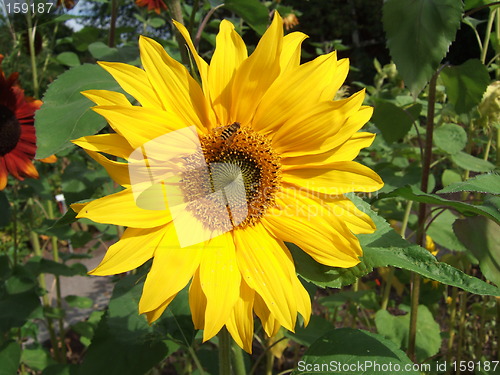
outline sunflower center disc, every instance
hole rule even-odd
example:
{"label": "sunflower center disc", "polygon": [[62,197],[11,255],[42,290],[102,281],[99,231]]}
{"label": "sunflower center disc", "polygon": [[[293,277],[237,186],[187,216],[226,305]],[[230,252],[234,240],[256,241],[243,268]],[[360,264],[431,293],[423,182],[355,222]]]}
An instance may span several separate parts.
{"label": "sunflower center disc", "polygon": [[240,228],[257,223],[260,217],[264,215],[268,207],[274,204],[275,196],[280,186],[280,161],[279,157],[272,148],[269,140],[262,135],[248,128],[239,129],[229,136],[225,136],[224,127],[215,130],[211,133],[200,138],[202,153],[191,156],[187,161],[188,165],[200,165],[201,158],[208,168],[187,168],[183,173],[181,184],[181,189],[184,195],[190,203],[186,208],[210,230],[226,230],[227,217],[229,216],[232,228]]}
{"label": "sunflower center disc", "polygon": [[21,133],[21,128],[19,123],[15,115],[10,109],[3,105],[0,105],[0,156],[4,156],[15,148],[19,140]]}

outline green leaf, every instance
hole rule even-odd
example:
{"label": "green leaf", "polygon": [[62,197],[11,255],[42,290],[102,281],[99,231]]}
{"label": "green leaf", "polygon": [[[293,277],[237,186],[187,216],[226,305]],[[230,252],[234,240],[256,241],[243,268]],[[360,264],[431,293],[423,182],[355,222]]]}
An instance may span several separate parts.
{"label": "green leaf", "polygon": [[440,149],[450,154],[454,154],[460,151],[465,148],[467,141],[467,134],[463,128],[455,124],[444,124],[435,129],[434,134],[433,140],[435,145]]}
{"label": "green leaf", "polygon": [[91,308],[94,304],[93,300],[91,298],[80,296],[73,295],[69,295],[64,298],[66,302],[67,302],[69,306],[77,308],[86,309]]}
{"label": "green leaf", "polygon": [[0,346],[0,375],[16,375],[19,366],[21,355],[21,346],[16,342],[12,341],[8,341]]}
{"label": "green leaf", "polygon": [[10,205],[6,195],[3,191],[0,191],[0,228],[5,226],[9,224],[10,220],[11,213],[10,212]]}
{"label": "green leaf", "polygon": [[285,331],[284,335],[289,338],[300,344],[308,347],[312,344],[321,336],[326,332],[334,329],[333,323],[319,316],[312,315],[309,323],[307,327],[297,325],[295,333],[289,331]]}
{"label": "green leaf", "polygon": [[458,114],[468,113],[474,107],[480,103],[483,95],[490,82],[490,78],[486,66],[477,59],[470,59],[461,65],[453,67],[445,67],[441,73],[441,78],[446,89],[450,103],[454,106],[455,110]]}
{"label": "green leaf", "polygon": [[441,61],[445,56],[451,43],[454,39],[461,22],[463,6],[462,1],[452,0],[415,0],[411,1],[389,0],[384,3],[383,10],[383,24],[387,37],[387,44],[391,55],[403,79],[415,97],[425,86],[437,69]]}
{"label": "green leaf", "polygon": [[66,364],[54,364],[56,365],[51,365],[44,369],[41,375],[77,375],[77,369],[78,369],[77,365],[71,364],[70,365]]}
{"label": "green leaf", "polygon": [[89,109],[94,104],[79,92],[90,89],[103,89],[123,92],[114,79],[103,69],[96,65],[85,64],[80,66],[73,68],[59,76],[59,78],[50,85],[44,96],[42,108],[36,112],[35,122],[37,137],[37,151],[36,158],[39,159],[47,157],[71,146],[70,141],[80,137],[94,134],[103,128],[106,124],[106,119]]}
{"label": "green leaf", "polygon": [[77,54],[73,52],[61,52],[56,58],[58,62],[64,65],[71,67],[77,66],[81,65],[79,58]]}
{"label": "green leaf", "polygon": [[466,170],[477,172],[488,172],[495,169],[495,165],[487,161],[473,156],[467,153],[463,152],[459,152],[450,156],[452,161],[458,166]]}
{"label": "green leaf", "polygon": [[481,205],[474,205],[458,201],[448,200],[440,197],[434,194],[423,193],[422,191],[414,186],[406,186],[385,194],[379,194],[378,199],[380,199],[399,196],[413,201],[448,207],[453,208],[463,214],[468,216],[481,215],[485,216],[499,223],[500,223],[500,213],[497,208],[485,204]]}
{"label": "green leaf", "polygon": [[[417,358],[418,362],[422,362],[428,358],[438,353],[441,345],[440,327],[433,317],[432,314],[425,305],[419,305],[417,315],[416,350]],[[409,336],[410,314],[397,316],[391,315],[387,310],[380,310],[376,313],[375,320],[378,333],[395,343],[401,349],[406,350],[408,342]]]}
{"label": "green leaf", "polygon": [[[442,185],[446,187],[451,184],[461,182],[462,180],[462,176],[458,173],[453,170],[449,169],[447,169],[443,172],[441,180],[442,181]],[[442,191],[437,192],[441,194]]]}
{"label": "green leaf", "polygon": [[154,335],[154,328],[147,323],[145,316],[138,314],[138,304],[143,286],[143,282],[137,282],[144,276],[140,275],[131,275],[120,280],[116,285],[109,306],[108,314],[100,322],[80,368],[80,374],[106,375],[142,375],[146,373],[166,356],[167,349],[162,337]]}
{"label": "green leaf", "polygon": [[21,327],[27,320],[41,306],[39,296],[33,291],[28,291],[28,292],[12,295],[6,294],[0,298],[0,335],[15,327]]}
{"label": "green leaf", "polygon": [[129,63],[133,64],[138,59],[139,55],[139,51],[137,45],[125,45],[119,48],[114,47],[110,47],[102,42],[94,42],[89,45],[88,48],[89,51],[95,59],[116,62],[120,62]]}
{"label": "green leaf", "polygon": [[403,138],[409,131],[415,119],[412,115],[399,107],[387,101],[376,101],[375,108],[372,120],[377,127],[381,130],[383,138],[390,144]]}
{"label": "green leaf", "polygon": [[47,367],[47,366],[51,365],[55,363],[48,352],[40,346],[38,347],[28,349],[24,349],[21,356],[21,361],[32,369],[40,371]]}
{"label": "green leaf", "polygon": [[[397,373],[388,371],[389,367],[393,369],[398,368],[403,374],[414,375],[420,374],[411,369],[412,362],[395,344],[379,335],[367,331],[348,328],[342,328],[327,332],[311,345],[299,362],[292,374],[296,375],[303,374],[319,373],[326,374],[330,373],[374,375]],[[373,367],[376,362],[381,368]]]}
{"label": "green leaf", "polygon": [[487,279],[493,282],[500,287],[500,238],[498,235],[500,226],[496,223],[483,217],[473,217],[455,221],[453,228],[457,236],[467,247],[478,260],[481,271]]}
{"label": "green leaf", "polygon": [[235,13],[240,17],[255,31],[260,35],[264,34],[267,28],[269,21],[269,14],[267,8],[263,5],[261,1],[257,0],[225,0],[225,8]]}
{"label": "green leaf", "polygon": [[448,249],[456,251],[462,252],[467,250],[462,243],[456,236],[453,230],[453,223],[457,220],[457,216],[453,214],[450,210],[445,210],[436,217],[429,226],[426,232],[432,239],[435,243]]}
{"label": "green leaf", "polygon": [[158,28],[164,26],[166,22],[164,19],[157,17],[150,19],[148,22],[149,25],[154,28]]}
{"label": "green leaf", "polygon": [[500,195],[500,175],[494,174],[481,174],[462,182],[451,184],[437,192],[441,194],[448,193],[453,193],[466,191],[471,192],[490,193],[488,194]]}

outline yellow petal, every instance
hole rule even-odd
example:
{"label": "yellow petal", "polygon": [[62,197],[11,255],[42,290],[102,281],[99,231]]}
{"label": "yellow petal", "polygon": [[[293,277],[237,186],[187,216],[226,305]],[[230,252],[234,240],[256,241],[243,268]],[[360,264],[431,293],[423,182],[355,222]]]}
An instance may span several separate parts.
{"label": "yellow petal", "polygon": [[295,116],[300,116],[309,111],[310,107],[315,105],[320,101],[320,97],[324,89],[324,82],[330,75],[334,75],[337,68],[336,52],[333,52],[327,55],[323,55],[318,57],[312,61],[302,65],[279,76],[265,94],[257,110],[252,124],[255,129],[259,131],[266,132],[279,128],[279,126]]}
{"label": "yellow petal", "polygon": [[245,125],[249,123],[254,115],[255,109],[260,102],[265,93],[279,74],[280,68],[280,59],[283,37],[283,24],[282,19],[276,12],[272,23],[260,40],[254,52],[242,63],[235,76],[232,93],[233,97],[238,99],[233,102],[230,115],[230,123],[237,121]]}
{"label": "yellow petal", "polygon": [[130,188],[108,196],[92,201],[82,210],[78,213],[77,218],[87,218],[96,222],[119,225],[136,228],[152,228],[167,224],[172,220],[170,214],[167,209],[161,210],[146,210],[138,207],[132,189]]}
{"label": "yellow petal", "polygon": [[332,149],[341,145],[345,142],[350,138],[368,122],[371,117],[373,113],[373,107],[361,106],[358,111],[350,116],[329,141],[329,145]]}
{"label": "yellow petal", "polygon": [[253,330],[254,326],[253,319],[253,309],[255,292],[242,280],[240,286],[239,297],[235,304],[226,326],[232,337],[239,346],[249,353],[252,353]]}
{"label": "yellow petal", "polygon": [[369,118],[364,121],[369,112],[363,112],[364,117],[360,117],[358,113],[364,98],[364,90],[361,91],[344,100],[319,102],[296,116],[291,117],[276,130],[276,134],[273,137],[273,147],[284,157],[301,156],[305,154],[316,154],[326,152],[339,145],[337,139],[337,135],[346,123],[347,120],[353,117],[352,121],[359,121],[358,127],[361,127]]}
{"label": "yellow petal", "polygon": [[97,152],[101,152],[115,156],[125,159],[128,159],[129,155],[132,153],[133,149],[130,145],[125,138],[118,134],[100,134],[98,135],[82,137],[71,142],[87,150]]}
{"label": "yellow petal", "polygon": [[208,98],[208,87],[209,89],[208,80],[208,71],[209,67],[205,60],[202,59],[198,54],[189,34],[188,30],[180,23],[174,20],[172,21],[178,30],[185,40],[193,58],[198,68],[198,72],[199,72],[205,94]]}
{"label": "yellow petal", "polygon": [[290,330],[294,329],[297,311],[297,306],[289,271],[291,261],[286,255],[282,244],[270,235],[260,223],[253,226],[249,226],[242,230],[235,230],[233,234],[235,239],[237,260],[240,271],[245,282],[260,295],[281,325]]}
{"label": "yellow petal", "polygon": [[230,123],[229,116],[229,112],[232,105],[233,99],[231,90],[235,72],[247,57],[247,52],[246,47],[242,39],[236,32],[233,25],[228,20],[223,20],[220,25],[220,30],[216,39],[216,48],[212,58],[209,70],[209,80],[210,96],[214,110],[217,116],[219,125],[226,125]]}
{"label": "yellow petal", "polygon": [[89,150],[85,150],[87,154],[105,168],[110,177],[118,184],[125,187],[129,187],[130,185],[129,173],[128,164],[114,161],[109,159],[102,155],[96,152]]}
{"label": "yellow petal", "polygon": [[99,106],[91,108],[96,112],[105,117],[113,129],[118,133],[123,136],[134,149],[139,147],[151,140],[155,139],[172,131],[180,129],[186,126],[182,119],[173,113],[155,109],[136,106],[125,107],[121,106]]}
{"label": "yellow petal", "polygon": [[364,132],[356,133],[348,140],[343,144],[329,151],[320,154],[310,155],[305,155],[282,159],[282,164],[284,169],[302,168],[305,166],[319,166],[328,164],[339,161],[351,161],[359,154],[360,150],[369,146],[370,146],[375,138],[375,134]]}
{"label": "yellow petal", "polygon": [[321,264],[337,267],[351,267],[359,263],[359,257],[362,253],[358,240],[349,230],[342,218],[337,218],[315,199],[298,190],[284,187],[276,202],[279,206],[269,209],[262,222],[267,229],[277,237],[285,241],[294,243]]}
{"label": "yellow petal", "polygon": [[294,286],[295,293],[297,300],[297,310],[302,316],[304,320],[304,325],[307,326],[310,320],[311,315],[312,311],[311,303],[311,299],[307,291],[302,284],[297,276],[296,278],[292,279]]}
{"label": "yellow petal", "polygon": [[262,322],[262,325],[268,337],[271,337],[277,334],[281,326],[279,322],[273,315],[264,301],[260,295],[255,295],[254,308],[256,314]]}
{"label": "yellow petal", "polygon": [[78,213],[90,202],[85,202],[87,203],[74,203],[70,205],[71,209],[75,212]]}
{"label": "yellow petal", "polygon": [[200,278],[201,286],[207,300],[203,341],[206,341],[215,336],[226,323],[239,296],[241,276],[236,260],[235,249],[233,239],[230,233],[227,233],[211,239],[205,247],[200,267]]}
{"label": "yellow petal", "polygon": [[367,233],[373,233],[376,229],[376,227],[369,215],[357,208],[353,202],[342,196],[334,198],[323,197],[324,201],[323,202],[326,207],[333,215],[342,219],[352,233],[356,234]]}
{"label": "yellow petal", "polygon": [[353,192],[371,192],[379,190],[383,187],[383,182],[379,176],[373,170],[354,161],[343,161],[330,163],[325,165],[291,169],[283,171],[283,180],[300,188],[304,188],[311,191],[323,194],[338,195]]}
{"label": "yellow petal", "polygon": [[119,92],[116,92],[104,90],[87,90],[82,92],[81,92],[84,96],[98,105],[114,105],[125,106],[129,106],[132,104],[128,100],[125,95]]}
{"label": "yellow petal", "polygon": [[284,73],[297,67],[300,65],[301,51],[301,44],[308,36],[300,32],[294,32],[284,36],[283,42],[283,46],[280,58],[280,64],[281,70],[280,74],[284,74]]}
{"label": "yellow petal", "polygon": [[[134,66],[122,63],[110,62],[98,62],[100,66],[113,76],[113,77],[124,90],[131,95],[144,107],[156,108],[161,109],[162,107],[161,102],[151,84],[145,71]],[[99,105],[105,105],[107,104],[96,103]]]}
{"label": "yellow petal", "polygon": [[171,58],[160,44],[151,39],[141,36],[139,43],[142,64],[153,87],[157,93],[166,111],[175,113],[179,117],[183,119],[185,126],[196,125],[198,129],[203,130],[210,122],[210,118],[208,112],[208,104],[199,85],[191,76],[187,70],[182,64]]}
{"label": "yellow petal", "polygon": [[190,286],[189,291],[189,300],[190,308],[195,329],[200,330],[204,328],[205,322],[205,314],[207,303],[207,299],[201,287],[199,269],[194,273]]}
{"label": "yellow petal", "polygon": [[157,227],[148,229],[127,228],[120,240],[109,248],[100,264],[93,270],[89,272],[89,274],[101,276],[117,274],[129,271],[140,266],[153,257],[154,252],[164,235],[165,231],[165,227]]}
{"label": "yellow petal", "polygon": [[161,305],[156,309],[145,313],[147,319],[149,324],[151,324],[158,319],[159,319],[165,310],[175,297],[178,294],[175,294],[168,299]]}
{"label": "yellow petal", "polygon": [[325,78],[323,91],[320,96],[319,100],[333,100],[336,93],[345,81],[349,72],[349,59],[342,59],[337,61],[337,68],[334,75],[329,75],[328,78]]}
{"label": "yellow petal", "polygon": [[185,287],[199,266],[204,244],[180,248],[173,223],[167,225],[165,235],[155,251],[152,267],[147,277],[144,285],[143,294],[139,304],[139,312],[143,313],[157,309],[162,304]]}

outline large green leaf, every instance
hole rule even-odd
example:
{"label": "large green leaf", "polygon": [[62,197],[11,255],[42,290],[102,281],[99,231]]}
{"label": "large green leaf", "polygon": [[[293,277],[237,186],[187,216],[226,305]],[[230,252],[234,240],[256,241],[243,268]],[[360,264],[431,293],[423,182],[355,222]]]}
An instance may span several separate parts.
{"label": "large green leaf", "polygon": [[225,4],[225,8],[235,13],[245,21],[254,30],[261,35],[265,32],[269,23],[269,14],[267,9],[261,1],[257,0],[227,0],[223,3]]}
{"label": "large green leaf", "polygon": [[485,216],[499,223],[500,223],[500,213],[497,207],[485,204],[481,205],[474,205],[458,201],[448,200],[433,194],[424,193],[419,189],[414,186],[406,186],[385,194],[380,194],[378,198],[395,197],[399,196],[414,201],[452,208],[463,214],[468,216],[479,215]]}
{"label": "large green leaf", "polygon": [[[416,350],[417,360],[421,362],[430,357],[438,353],[441,345],[440,327],[433,317],[432,314],[425,305],[419,305],[417,315]],[[401,349],[406,350],[409,336],[410,314],[395,316],[384,310],[380,310],[376,313],[375,320],[378,333],[395,343]]]}
{"label": "large green leaf", "polygon": [[96,65],[85,64],[73,68],[60,75],[58,79],[50,85],[43,98],[44,105],[36,113],[35,122],[37,137],[37,159],[45,158],[70,146],[70,141],[80,137],[94,134],[103,128],[106,124],[105,119],[90,109],[93,103],[82,95],[81,91],[92,89],[103,89],[122,92],[115,80],[103,69]]}
{"label": "large green leaf", "polygon": [[109,306],[108,314],[100,322],[79,371],[80,375],[92,374],[97,375],[142,375],[167,356],[167,348],[161,337],[154,335],[154,329],[147,322],[144,316],[138,314],[138,303],[142,289],[143,283],[138,282],[144,276],[140,275],[131,275],[119,281],[115,287]]}
{"label": "large green leaf", "polygon": [[392,342],[379,335],[370,332],[348,328],[342,328],[327,332],[312,344],[298,363],[296,369],[291,373],[295,375],[316,373],[321,374],[354,374],[372,375],[404,373],[410,375],[420,374],[412,369],[413,362]]}
{"label": "large green leaf", "polygon": [[450,103],[454,106],[455,110],[458,114],[467,113],[475,106],[479,104],[486,89],[490,81],[489,73],[485,65],[478,59],[471,59],[459,66],[452,67],[448,66],[441,73],[441,77],[446,89]]}
{"label": "large green leaf", "polygon": [[473,217],[455,221],[453,228],[458,238],[462,241],[478,260],[480,268],[485,277],[500,287],[500,238],[498,234],[500,233],[500,226],[496,223],[483,217]]}
{"label": "large green leaf", "polygon": [[473,192],[487,193],[495,195],[500,195],[500,175],[494,174],[481,174],[467,180],[463,182],[454,183],[449,185],[437,192],[441,194],[448,193],[453,193],[466,191]]}
{"label": "large green leaf", "polygon": [[441,61],[445,56],[451,43],[454,39],[461,22],[463,6],[462,1],[452,0],[389,0],[384,3],[383,10],[383,23],[387,38],[387,44],[391,55],[402,77],[415,97],[422,90],[437,69]]}
{"label": "large green leaf", "polygon": [[17,342],[11,341],[6,341],[0,348],[0,375],[16,375],[19,366],[21,355],[21,346]]}

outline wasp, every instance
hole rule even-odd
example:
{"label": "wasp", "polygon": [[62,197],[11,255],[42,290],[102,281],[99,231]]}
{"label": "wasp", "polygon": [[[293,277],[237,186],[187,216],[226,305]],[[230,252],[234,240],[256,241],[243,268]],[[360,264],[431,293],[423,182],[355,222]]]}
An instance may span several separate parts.
{"label": "wasp", "polygon": [[220,133],[219,138],[221,141],[225,142],[228,146],[232,144],[233,140],[240,128],[240,123],[238,122],[233,122],[235,123],[222,127],[216,129],[223,129]]}

